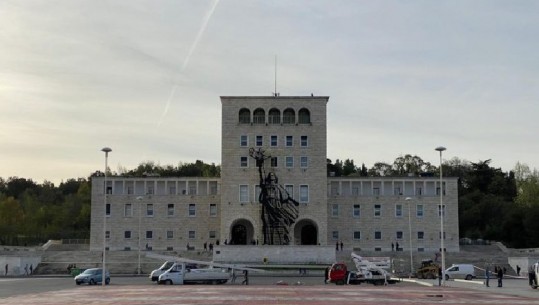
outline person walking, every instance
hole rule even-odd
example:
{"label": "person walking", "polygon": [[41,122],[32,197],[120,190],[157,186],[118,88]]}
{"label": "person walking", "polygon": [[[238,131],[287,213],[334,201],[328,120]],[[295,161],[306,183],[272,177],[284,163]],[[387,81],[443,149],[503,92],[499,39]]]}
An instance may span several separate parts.
{"label": "person walking", "polygon": [[337,240],[336,245],[336,251],[339,251],[339,243]]}
{"label": "person walking", "polygon": [[531,264],[528,269],[529,285],[533,287],[537,285],[536,280],[536,276],[534,266],[534,264]]}
{"label": "person walking", "polygon": [[327,284],[328,284],[329,274],[330,267],[329,266],[327,267],[326,268],[324,272],[324,283]]}
{"label": "person walking", "polygon": [[8,272],[8,264],[5,264],[5,276],[7,276]]}
{"label": "person walking", "polygon": [[441,286],[442,280],[442,276],[443,276],[442,272],[442,268],[440,267],[438,267],[438,274],[439,286]]}
{"label": "person walking", "polygon": [[490,267],[488,263],[485,268],[485,283],[486,287],[489,287],[490,271]]}
{"label": "person walking", "polygon": [[31,264],[30,267],[30,275],[34,274],[33,273],[33,264]]}
{"label": "person walking", "polygon": [[520,276],[521,267],[518,265],[516,267],[517,276]]}
{"label": "person walking", "polygon": [[498,287],[503,287],[503,269],[500,267],[498,267],[498,271],[497,275],[498,281]]}
{"label": "person walking", "polygon": [[340,250],[343,251],[343,243],[341,239],[340,246]]}
{"label": "person walking", "polygon": [[28,264],[26,264],[24,268],[25,274],[23,274],[27,276],[28,274]]}
{"label": "person walking", "polygon": [[243,272],[244,276],[244,281],[243,279],[242,285],[245,284],[245,285],[249,285],[248,278],[248,270],[244,270]]}

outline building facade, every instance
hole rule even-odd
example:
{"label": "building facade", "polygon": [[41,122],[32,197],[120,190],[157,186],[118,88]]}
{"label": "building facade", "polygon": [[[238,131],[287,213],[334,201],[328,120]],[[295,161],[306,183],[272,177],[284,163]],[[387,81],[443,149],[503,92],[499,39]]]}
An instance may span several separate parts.
{"label": "building facade", "polygon": [[[92,184],[91,250],[103,249],[103,238],[107,238],[106,246],[111,250],[133,250],[150,248],[156,250],[184,250],[189,246],[201,249],[204,243],[253,244],[271,243],[277,245],[329,245],[342,242],[348,247],[372,251],[388,251],[402,249],[424,252],[440,251],[440,213],[444,213],[444,238],[446,251],[459,251],[457,178],[443,178],[443,185],[436,177],[327,177],[327,130],[326,109],[329,97],[237,96],[221,97],[222,111],[221,178],[108,177],[105,185],[104,177],[93,177]],[[261,199],[261,177],[267,175],[275,181],[280,198],[292,197],[294,214],[293,222],[283,230],[276,230],[269,240],[266,233],[267,220]],[[259,170],[261,163],[253,157],[253,152],[264,152],[263,176]],[[440,192],[443,193],[443,208],[440,208]],[[104,197],[107,192],[107,206]],[[103,225],[106,220],[106,233]]]}

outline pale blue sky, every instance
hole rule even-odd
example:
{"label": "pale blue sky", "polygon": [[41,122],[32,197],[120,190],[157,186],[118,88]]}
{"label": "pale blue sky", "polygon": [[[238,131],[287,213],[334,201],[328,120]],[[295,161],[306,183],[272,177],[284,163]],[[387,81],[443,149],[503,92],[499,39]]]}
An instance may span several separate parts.
{"label": "pale blue sky", "polygon": [[51,1],[2,0],[0,7],[0,177],[15,176],[57,182],[71,178],[84,177],[104,167],[103,146],[112,147],[109,164],[114,171],[120,166],[131,168],[148,159],[164,165],[198,160],[220,163],[220,95],[271,95],[274,90],[274,56],[278,57],[277,90],[282,95],[330,95],[328,106],[328,157],[334,160],[350,158],[369,167],[378,161],[391,163],[396,157],[408,153],[418,155],[428,162],[438,163],[437,145],[447,146],[444,159],[456,157],[474,162],[492,158],[491,165],[509,171],[519,161],[539,169],[539,58],[539,1],[237,1],[232,0],[164,1]]}

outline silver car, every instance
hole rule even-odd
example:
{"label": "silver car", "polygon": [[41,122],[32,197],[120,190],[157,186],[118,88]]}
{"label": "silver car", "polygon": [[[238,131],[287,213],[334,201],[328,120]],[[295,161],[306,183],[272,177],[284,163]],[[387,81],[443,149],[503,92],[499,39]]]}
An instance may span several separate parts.
{"label": "silver car", "polygon": [[[98,284],[102,283],[102,268],[90,268],[92,269],[87,269],[83,272],[78,275],[74,278],[76,284],[79,285],[83,283],[86,283],[90,285]],[[109,285],[110,281],[110,275],[108,271],[107,271],[105,279],[105,284]]]}

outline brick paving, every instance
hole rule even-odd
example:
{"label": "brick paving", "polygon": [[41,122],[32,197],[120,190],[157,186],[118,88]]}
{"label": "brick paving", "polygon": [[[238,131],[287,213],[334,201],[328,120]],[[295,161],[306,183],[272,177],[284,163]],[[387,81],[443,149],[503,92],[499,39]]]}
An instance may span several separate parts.
{"label": "brick paving", "polygon": [[57,291],[22,295],[0,299],[0,304],[27,305],[33,304],[46,305],[81,304],[110,304],[121,305],[125,304],[138,305],[157,304],[161,305],[176,304],[241,305],[278,304],[282,305],[307,304],[311,305],[326,304],[344,305],[351,304],[397,304],[401,305],[414,304],[501,304],[505,305],[532,304],[539,304],[539,299],[493,293],[469,289],[447,287],[443,288],[436,287],[360,286],[249,286],[204,286],[200,285],[172,286],[146,286],[136,285],[116,286],[112,285],[104,288],[100,286],[85,286]]}

